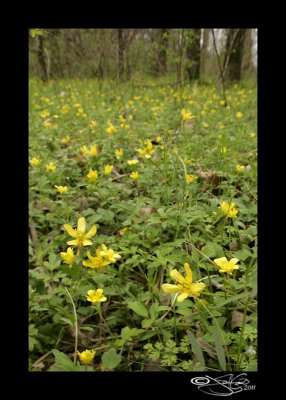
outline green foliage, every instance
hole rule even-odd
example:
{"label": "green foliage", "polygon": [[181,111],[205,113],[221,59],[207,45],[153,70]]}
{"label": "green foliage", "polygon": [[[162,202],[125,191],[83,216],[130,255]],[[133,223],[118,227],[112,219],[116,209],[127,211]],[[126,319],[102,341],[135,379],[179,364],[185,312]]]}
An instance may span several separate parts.
{"label": "green foliage", "polygon": [[[199,371],[211,369],[218,371],[255,370],[257,361],[257,316],[256,312],[257,274],[256,99],[256,90],[238,85],[228,87],[229,108],[222,107],[220,95],[213,86],[184,86],[180,92],[166,83],[159,87],[159,81],[146,81],[150,86],[139,87],[127,83],[118,85],[94,80],[68,80],[52,81],[45,85],[34,79],[30,80],[30,140],[29,159],[40,158],[40,165],[29,164],[29,369],[35,371],[143,371],[151,369],[163,371]],[[193,283],[203,282],[206,286],[198,298],[190,296],[180,303],[176,293],[164,293],[161,284],[178,284],[169,274],[175,268],[185,278],[185,262],[191,266]],[[92,243],[79,250],[66,242],[73,240],[63,226],[69,224],[76,230],[79,217],[86,218],[86,233],[95,224],[98,232],[89,239]],[[102,244],[116,253],[117,259],[99,269],[86,266],[85,262],[104,253]],[[93,349],[97,352],[92,362],[87,366],[72,362],[77,336],[77,349]],[[238,258],[239,268],[231,274],[221,273],[214,260],[221,257]],[[239,214],[233,219],[227,217],[219,208],[221,201],[235,202]],[[92,303],[87,298],[87,291],[102,289],[106,300]],[[137,149],[144,149],[147,139],[152,140],[155,151],[150,158],[141,157]],[[180,117],[183,107],[196,117],[191,124]],[[74,258],[71,265],[63,261],[68,248],[73,248]],[[98,170],[98,178],[92,183],[87,176],[90,170]],[[98,150],[97,155],[84,154],[84,145],[88,150],[95,144]],[[185,172],[197,177],[191,184],[186,183]],[[106,164],[114,166],[110,176],[103,173]],[[117,129],[111,135],[105,131],[111,122]],[[68,187],[65,193],[58,193],[55,185]],[[140,173],[137,181],[129,177],[132,171]],[[118,159],[114,150],[123,149],[123,155]],[[54,171],[45,168],[54,162]],[[246,167],[237,173],[237,164]],[[73,300],[67,297],[67,288]],[[139,160],[132,165],[129,160]]]}

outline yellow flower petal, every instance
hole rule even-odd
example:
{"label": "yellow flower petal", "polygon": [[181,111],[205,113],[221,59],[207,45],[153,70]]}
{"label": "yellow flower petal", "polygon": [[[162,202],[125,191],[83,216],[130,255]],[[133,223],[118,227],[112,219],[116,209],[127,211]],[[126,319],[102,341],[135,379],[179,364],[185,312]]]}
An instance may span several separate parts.
{"label": "yellow flower petal", "polygon": [[77,236],[77,231],[73,229],[71,225],[67,224],[65,224],[64,227],[68,234],[73,237],[76,238]]}
{"label": "yellow flower petal", "polygon": [[82,243],[83,246],[92,245],[92,242],[89,240],[83,240]]}
{"label": "yellow flower petal", "polygon": [[[236,258],[232,258],[229,262],[230,264],[234,266],[236,264],[238,264],[236,263],[240,260]],[[238,265],[237,268],[235,269],[238,269]]]}
{"label": "yellow flower petal", "polygon": [[103,292],[103,289],[97,289],[96,292],[97,293],[100,298]]}
{"label": "yellow flower petal", "polygon": [[188,263],[184,263],[184,268],[186,272],[187,277],[189,278],[188,281],[190,283],[192,283],[192,271]]}
{"label": "yellow flower petal", "polygon": [[72,240],[67,242],[68,245],[72,245],[77,246],[78,244],[78,240],[76,239],[77,240]]}
{"label": "yellow flower petal", "polygon": [[185,293],[181,293],[177,298],[177,302],[181,302],[185,300],[189,295],[190,294],[183,292]]}
{"label": "yellow flower petal", "polygon": [[80,232],[84,233],[86,228],[86,222],[84,217],[81,217],[78,219],[77,230]]}
{"label": "yellow flower petal", "polygon": [[214,263],[220,267],[224,267],[222,266],[227,262],[227,258],[225,257],[220,257],[222,258],[214,259]]}
{"label": "yellow flower petal", "polygon": [[179,291],[179,289],[177,285],[169,284],[163,284],[161,287],[164,292],[167,293],[174,293]]}
{"label": "yellow flower petal", "polygon": [[87,234],[85,234],[85,238],[90,238],[95,235],[97,231],[97,228],[94,224],[90,230],[89,230]]}
{"label": "yellow flower petal", "polygon": [[170,273],[171,278],[175,279],[177,281],[182,284],[185,282],[185,278],[175,269],[173,269]]}

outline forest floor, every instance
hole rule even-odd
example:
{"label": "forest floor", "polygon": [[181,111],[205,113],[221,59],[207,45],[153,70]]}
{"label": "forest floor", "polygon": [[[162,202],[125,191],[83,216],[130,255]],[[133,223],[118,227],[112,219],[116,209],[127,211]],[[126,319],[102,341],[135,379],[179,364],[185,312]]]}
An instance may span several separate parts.
{"label": "forest floor", "polygon": [[30,159],[29,186],[29,370],[34,371],[252,371],[256,371],[257,325],[256,301],[257,275],[257,95],[255,84],[228,86],[226,108],[217,87],[209,85],[186,86],[179,91],[168,85],[157,85],[156,79],[145,85],[99,83],[93,80],[72,80],[52,81],[45,85],[34,79],[30,79],[29,127]]}

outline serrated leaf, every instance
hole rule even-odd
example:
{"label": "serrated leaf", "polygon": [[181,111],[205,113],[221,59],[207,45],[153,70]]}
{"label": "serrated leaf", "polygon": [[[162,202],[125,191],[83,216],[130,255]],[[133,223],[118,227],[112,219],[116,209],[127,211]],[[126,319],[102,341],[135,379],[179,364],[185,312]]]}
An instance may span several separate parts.
{"label": "serrated leaf", "polygon": [[144,329],[148,328],[153,324],[154,320],[148,319],[144,319],[146,320],[142,320],[141,324]]}
{"label": "serrated leaf", "polygon": [[132,339],[133,336],[135,336],[139,335],[142,331],[142,329],[133,328],[129,328],[127,325],[126,327],[122,328],[121,332],[121,336],[123,340],[127,341],[131,339]]}
{"label": "serrated leaf", "polygon": [[200,363],[203,368],[205,367],[205,363],[202,351],[199,345],[196,340],[194,334],[190,331],[189,330],[187,334],[190,340],[191,345],[193,353],[196,355]]}
{"label": "serrated leaf", "polygon": [[52,349],[52,351],[56,359],[59,363],[60,365],[65,366],[65,367],[70,369],[71,370],[76,370],[76,366],[74,364],[71,359],[62,352],[61,352],[56,349]]}
{"label": "serrated leaf", "polygon": [[117,354],[115,349],[113,348],[107,351],[108,352],[103,353],[102,357],[102,361],[105,368],[110,369],[114,369],[121,361],[121,355]]}
{"label": "serrated leaf", "polygon": [[149,316],[148,311],[144,305],[138,301],[136,301],[128,303],[128,307],[136,313],[137,315],[148,318]]}

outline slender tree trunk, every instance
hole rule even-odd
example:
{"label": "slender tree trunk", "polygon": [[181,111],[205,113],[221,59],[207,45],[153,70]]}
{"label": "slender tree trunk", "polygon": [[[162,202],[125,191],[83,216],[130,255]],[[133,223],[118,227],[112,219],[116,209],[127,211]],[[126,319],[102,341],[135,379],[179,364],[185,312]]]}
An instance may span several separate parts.
{"label": "slender tree trunk", "polygon": [[167,70],[167,58],[168,38],[168,29],[160,29],[159,49],[158,58],[158,62],[159,72],[164,75],[166,74]]}
{"label": "slender tree trunk", "polygon": [[40,74],[40,77],[44,83],[48,81],[48,73],[45,55],[44,44],[44,40],[43,36],[39,35],[38,38],[38,44],[39,42],[38,51],[38,58]]}
{"label": "slender tree trunk", "polygon": [[[246,29],[229,29],[227,36],[226,49],[226,53],[224,61],[224,69],[227,62],[228,54],[229,56],[229,61],[227,67],[226,76],[227,80],[232,81],[238,81],[241,79],[241,75],[244,41],[245,37]],[[233,44],[231,49],[231,43]]]}
{"label": "slender tree trunk", "polygon": [[200,75],[200,60],[201,52],[200,47],[201,29],[193,29],[189,31],[188,43],[186,48],[186,52],[189,63],[189,65],[186,69],[187,74],[190,81],[199,79]]}
{"label": "slender tree trunk", "polygon": [[202,76],[206,74],[206,63],[208,52],[209,35],[210,31],[209,29],[203,29],[203,41],[201,51],[200,70],[200,76]]}
{"label": "slender tree trunk", "polygon": [[121,80],[123,79],[124,71],[124,44],[123,31],[122,29],[118,29],[117,34],[118,32],[118,67],[117,71],[118,79]]}
{"label": "slender tree trunk", "polygon": [[244,43],[243,55],[242,64],[242,73],[251,73],[252,71],[253,66],[252,57],[252,29],[246,29]]}

